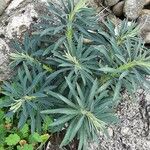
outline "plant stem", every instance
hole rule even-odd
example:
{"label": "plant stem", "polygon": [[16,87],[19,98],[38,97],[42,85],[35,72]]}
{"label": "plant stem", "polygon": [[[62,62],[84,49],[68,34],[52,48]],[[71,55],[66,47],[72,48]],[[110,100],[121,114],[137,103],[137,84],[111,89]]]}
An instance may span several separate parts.
{"label": "plant stem", "polygon": [[79,0],[79,1],[75,6],[73,10],[72,9],[69,15],[68,14],[68,19],[67,28],[66,35],[69,46],[71,53],[72,54],[74,54],[73,49],[73,45],[72,47],[73,43],[73,32],[74,34],[73,28],[73,24],[75,17],[76,13],[80,12],[80,10],[86,6],[86,4],[87,0]]}
{"label": "plant stem", "polygon": [[130,62],[129,62],[120,66],[121,67],[116,68],[116,70],[117,72],[109,74],[104,75],[103,78],[100,79],[104,81],[105,84],[105,82],[114,78],[119,78],[120,77],[120,73],[123,73],[121,72],[126,71],[136,66],[147,67],[149,68],[150,67],[150,63],[146,62],[142,60],[136,60],[138,61],[135,60]]}

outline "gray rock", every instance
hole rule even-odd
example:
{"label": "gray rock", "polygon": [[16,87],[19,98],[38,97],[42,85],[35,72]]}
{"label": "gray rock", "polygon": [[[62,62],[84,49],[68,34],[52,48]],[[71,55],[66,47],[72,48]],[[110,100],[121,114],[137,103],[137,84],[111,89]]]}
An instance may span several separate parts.
{"label": "gray rock", "polygon": [[144,41],[145,39],[145,43],[150,44],[150,32],[148,32],[145,36]]}
{"label": "gray rock", "polygon": [[142,30],[150,32],[150,10],[147,9],[143,9],[141,14],[138,20],[138,22],[141,26]]}
{"label": "gray rock", "polygon": [[108,130],[108,135],[111,137],[113,137],[114,133],[113,128],[109,127],[108,126],[107,132]]}
{"label": "gray rock", "polygon": [[98,150],[99,146],[97,142],[92,141],[92,142],[89,143],[88,148],[87,150]]}
{"label": "gray rock", "polygon": [[[25,10],[24,13],[21,13],[11,17],[9,20],[9,22],[6,28],[7,37],[10,39],[11,39],[15,36],[13,35],[17,35],[17,37],[20,37],[22,34],[23,33],[31,27],[29,26],[33,23],[33,19],[31,19],[35,17],[35,19],[38,15],[34,8],[34,5],[32,4],[28,4],[25,8],[21,9],[20,10],[20,11],[23,10],[21,11]],[[9,12],[11,12],[12,11],[14,7],[7,7],[9,8],[5,11],[9,14]],[[12,6],[11,4],[10,6]]]}
{"label": "gray rock", "polygon": [[6,7],[6,5],[7,5],[5,0],[0,0],[0,16],[2,14]]}
{"label": "gray rock", "polygon": [[[10,0],[6,0],[7,4],[9,4],[5,11],[0,17],[0,81],[5,80],[6,80],[11,76],[10,72],[13,72],[9,69],[8,64],[10,63],[9,60],[9,54],[14,50],[11,48],[8,47],[10,46],[6,43],[8,43],[12,40],[11,39],[17,38],[21,40],[23,39],[24,32],[31,29],[30,28],[31,26],[37,22],[33,19],[35,18],[39,19],[38,16],[43,14],[44,12],[45,14],[45,8],[47,4],[45,0],[35,0],[37,1],[29,0],[11,0],[11,2],[10,4]],[[0,0],[0,8],[2,8],[2,1]],[[40,9],[42,9],[42,12],[40,12]],[[36,7],[39,6],[41,7]],[[1,9],[0,11],[1,13]]]}
{"label": "gray rock", "polygon": [[139,17],[138,22],[140,26],[141,30],[141,35],[144,39],[146,43],[150,43],[150,10],[146,9],[143,9],[142,12],[141,16]]}
{"label": "gray rock", "polygon": [[131,131],[129,127],[122,127],[121,130],[121,134],[125,136],[128,135],[132,134],[131,133]]}
{"label": "gray rock", "polygon": [[92,3],[90,2],[94,3],[93,2],[97,5],[100,6],[104,1],[105,0],[93,0],[88,2]]}
{"label": "gray rock", "polygon": [[10,72],[10,70],[8,66],[9,61],[8,57],[9,58],[8,56],[9,52],[9,47],[5,41],[1,39],[0,40],[0,81],[2,81],[9,78],[9,75],[8,75]]}
{"label": "gray rock", "polygon": [[132,20],[134,20],[138,18],[141,13],[145,3],[145,0],[125,0],[124,11],[125,16],[129,19]]}
{"label": "gray rock", "polygon": [[118,0],[105,0],[105,5],[108,6],[112,6],[118,3],[120,1]]}
{"label": "gray rock", "polygon": [[117,16],[119,17],[123,15],[124,1],[122,1],[118,3],[113,7],[113,13]]}
{"label": "gray rock", "polygon": [[145,5],[150,5],[150,0],[145,0]]}
{"label": "gray rock", "polygon": [[18,9],[16,8],[25,0],[13,0],[10,4],[7,9],[7,13],[8,15],[11,11],[12,10]]}

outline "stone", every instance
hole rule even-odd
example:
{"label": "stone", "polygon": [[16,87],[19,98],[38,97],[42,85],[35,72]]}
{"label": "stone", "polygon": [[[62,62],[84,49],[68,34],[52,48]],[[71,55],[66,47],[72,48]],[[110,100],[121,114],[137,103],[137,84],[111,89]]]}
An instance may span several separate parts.
{"label": "stone", "polygon": [[2,39],[0,37],[0,81],[1,81],[5,80],[9,78],[9,75],[8,75],[10,71],[8,66],[9,60],[8,61],[9,55],[8,57],[9,51],[9,47],[7,43]]}
{"label": "stone", "polygon": [[145,5],[150,5],[150,0],[145,0]]}
{"label": "stone", "polygon": [[93,7],[95,10],[96,8],[96,10],[98,13],[102,11],[104,9],[102,5],[102,0],[93,0],[89,1],[88,5],[90,6],[88,7]]}
{"label": "stone", "polygon": [[98,6],[102,5],[104,0],[94,0],[92,1],[88,1],[91,3],[92,2],[93,4],[93,2]]}
{"label": "stone", "polygon": [[143,9],[142,12],[141,16],[139,17],[138,21],[140,28],[141,35],[143,38],[145,42],[146,43],[150,43],[150,10],[146,9]]}
{"label": "stone", "polygon": [[8,5],[12,0],[5,0]]}
{"label": "stone", "polygon": [[[25,11],[24,12],[12,17],[13,18],[10,18],[9,22],[6,28],[6,32],[9,39],[11,39],[15,36],[13,35],[17,35],[17,37],[20,37],[22,34],[23,33],[28,29],[29,29],[32,22],[33,22],[33,18],[38,16],[37,12],[34,9],[34,5],[32,4],[28,4],[25,8],[21,9]],[[10,12],[10,9],[9,10]]]}
{"label": "stone", "polygon": [[7,9],[7,13],[8,15],[11,10],[15,10],[24,0],[13,0],[10,4]]}
{"label": "stone", "polygon": [[141,15],[146,15],[144,14],[149,15],[150,15],[150,10],[148,9],[143,9],[141,13]]}
{"label": "stone", "polygon": [[123,15],[124,1],[122,1],[118,3],[114,6],[113,5],[113,9],[112,9],[114,14],[119,17],[121,17]]}
{"label": "stone", "polygon": [[145,36],[144,41],[146,42],[144,43],[150,44],[150,32],[148,32]]}
{"label": "stone", "polygon": [[[39,19],[38,15],[43,15],[43,13],[46,13],[47,15],[47,12],[45,12],[45,8],[47,6],[46,2],[41,2],[44,0],[35,0],[37,1],[29,0],[26,1],[22,0],[7,0],[6,2],[8,6],[5,10],[5,11],[0,17],[0,81],[3,81],[8,79],[11,78],[13,72],[8,66],[10,62],[9,54],[13,52],[13,48],[9,48],[9,43],[14,39],[22,40],[26,31],[30,32],[31,28],[32,25],[37,23],[38,19]],[[36,6],[39,5],[42,10],[42,14],[40,11]],[[2,1],[0,0],[0,8],[2,7],[1,3]],[[1,13],[1,9],[0,11]]]}
{"label": "stone", "polygon": [[107,132],[108,130],[108,135],[111,137],[113,137],[114,133],[113,129],[110,127],[108,127]]}
{"label": "stone", "polygon": [[130,135],[131,133],[131,131],[129,127],[122,127],[121,130],[121,134],[124,135]]}
{"label": "stone", "polygon": [[105,5],[108,6],[112,6],[118,3],[120,1],[118,0],[105,0]]}
{"label": "stone", "polygon": [[141,13],[144,6],[145,1],[143,0],[125,0],[124,9],[124,13],[126,17],[130,20],[134,20],[138,18]]}
{"label": "stone", "polygon": [[90,143],[89,144],[87,150],[97,150],[99,147],[98,143],[93,141]]}
{"label": "stone", "polygon": [[0,16],[2,14],[5,9],[7,5],[5,0],[0,0]]}

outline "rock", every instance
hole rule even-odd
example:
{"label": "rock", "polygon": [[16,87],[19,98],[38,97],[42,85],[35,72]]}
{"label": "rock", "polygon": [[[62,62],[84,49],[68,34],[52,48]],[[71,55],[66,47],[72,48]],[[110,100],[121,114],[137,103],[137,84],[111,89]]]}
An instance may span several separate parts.
{"label": "rock", "polygon": [[87,150],[97,150],[99,147],[98,143],[93,141],[91,143],[90,142]]}
{"label": "rock", "polygon": [[[19,38],[17,39],[22,40],[23,38],[24,33],[28,30],[29,32],[33,29],[29,28],[39,20],[37,19],[41,20],[37,17],[40,15],[44,15],[48,13],[44,11],[47,5],[46,2],[40,2],[44,0],[35,0],[37,1],[29,0],[25,0],[27,1],[21,0],[7,0],[7,5],[9,4],[5,11],[0,17],[0,81],[5,80],[6,80],[11,77],[10,70],[8,66],[9,62],[9,55],[13,50],[11,47],[10,49],[8,43],[13,39]],[[0,1],[0,9],[2,6],[1,0]],[[41,7],[36,7],[39,6]]]}
{"label": "rock", "polygon": [[141,31],[141,35],[144,39],[145,43],[150,43],[150,10],[146,9],[144,9],[143,8],[142,13],[138,20],[139,25],[141,29],[140,33]]}
{"label": "rock", "polygon": [[93,0],[88,2],[91,3],[92,2],[93,4],[93,2],[98,6],[99,6],[104,3],[102,2],[105,0]]}
{"label": "rock", "polygon": [[113,7],[113,13],[117,16],[119,17],[123,15],[124,1],[122,1],[118,3]]}
{"label": "rock", "polygon": [[150,32],[148,32],[145,36],[144,41],[146,42],[144,43],[150,44]]}
{"label": "rock", "polygon": [[118,3],[120,1],[118,0],[105,0],[105,5],[108,6],[112,6]]}
{"label": "rock", "polygon": [[111,137],[113,137],[114,133],[113,129],[110,127],[106,130],[108,131],[108,135]]}
{"label": "rock", "polygon": [[8,5],[12,0],[5,0]]}
{"label": "rock", "polygon": [[121,134],[124,135],[130,135],[131,133],[131,131],[129,127],[122,127],[121,130]]}
{"label": "rock", "polygon": [[150,5],[150,0],[145,0],[145,5]]}
{"label": "rock", "polygon": [[143,0],[125,0],[124,11],[125,16],[130,20],[134,20],[138,18],[141,13],[144,6],[145,1]]}
{"label": "rock", "polygon": [[150,10],[148,9],[143,9],[141,13],[141,17],[143,15],[150,15]]}
{"label": "rock", "polygon": [[102,5],[102,0],[93,0],[89,1],[88,5],[89,3],[89,7],[93,7],[95,10],[96,8],[96,10],[98,13],[102,11],[104,9]]}
{"label": "rock", "polygon": [[1,81],[5,80],[9,78],[9,75],[8,75],[10,72],[8,65],[9,62],[8,57],[9,51],[9,47],[5,41],[0,38],[0,81]]}
{"label": "rock", "polygon": [[10,4],[7,9],[7,13],[8,15],[11,10],[15,10],[17,7],[18,6],[25,0],[13,0]]}
{"label": "rock", "polygon": [[[32,24],[34,16],[36,18],[38,15],[36,11],[34,10],[34,6],[33,4],[29,4],[24,8],[19,11],[23,11],[25,13],[21,13],[11,18],[10,19],[8,24],[6,28],[6,30],[8,38],[12,39],[14,35],[17,35],[17,37],[20,37],[22,34],[23,33],[28,29],[29,29],[31,24]],[[7,13],[12,9],[14,8],[9,9],[11,8],[8,8]]]}
{"label": "rock", "polygon": [[2,14],[5,9],[7,5],[5,0],[0,0],[0,16]]}

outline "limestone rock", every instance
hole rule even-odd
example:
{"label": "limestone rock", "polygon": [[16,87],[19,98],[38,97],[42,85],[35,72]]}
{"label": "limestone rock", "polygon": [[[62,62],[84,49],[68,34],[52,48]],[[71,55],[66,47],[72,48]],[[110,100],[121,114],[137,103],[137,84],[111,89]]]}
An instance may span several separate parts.
{"label": "limestone rock", "polygon": [[110,127],[106,130],[108,131],[108,135],[111,137],[113,137],[114,133],[113,128]]}
{"label": "limestone rock", "polygon": [[130,135],[131,133],[131,131],[129,127],[122,127],[121,130],[121,134],[124,135]]}
{"label": "limestone rock", "polygon": [[134,20],[138,18],[141,13],[144,6],[145,2],[144,0],[125,0],[124,11],[125,16],[129,19],[132,20]]}
{"label": "limestone rock", "polygon": [[141,14],[138,20],[138,22],[140,25],[142,30],[150,32],[150,10],[146,9],[143,9]]}
{"label": "limestone rock", "polygon": [[150,44],[150,32],[149,32],[147,33],[146,34],[144,39],[145,41],[145,43]]}
{"label": "limestone rock", "polygon": [[7,9],[7,15],[11,10],[15,10],[17,7],[18,6],[25,0],[13,0],[10,4]]}
{"label": "limestone rock", "polygon": [[150,10],[146,9],[143,9],[142,12],[141,16],[139,17],[138,22],[140,26],[141,30],[141,35],[144,39],[146,43],[150,43]]}
{"label": "limestone rock", "polygon": [[10,71],[8,66],[9,60],[8,62],[9,47],[6,42],[2,39],[0,37],[0,81],[4,80],[10,77],[8,76],[10,75],[8,75]]}
{"label": "limestone rock", "polygon": [[113,13],[117,16],[119,17],[123,15],[124,1],[122,1],[118,3],[113,7]]}
{"label": "limestone rock", "polygon": [[[21,41],[23,38],[24,33],[28,30],[30,33],[31,26],[37,22],[39,18],[38,19],[39,14],[42,15],[44,13],[48,14],[45,12],[45,8],[47,6],[46,2],[40,2],[44,0],[35,0],[37,1],[29,0],[7,0],[7,2],[9,5],[6,9],[4,13],[0,16],[0,81],[5,80],[9,78],[11,74],[9,73],[11,72],[8,66],[9,62],[9,54],[14,50],[11,48],[9,48],[9,44],[8,43],[13,39],[19,38]],[[2,6],[1,0],[0,1],[0,9]],[[42,10],[42,11],[40,10],[41,8]],[[36,7],[39,6],[41,7]]]}
{"label": "limestone rock", "polygon": [[34,9],[34,5],[32,4],[28,4],[25,8],[21,9],[24,13],[21,13],[17,15],[12,17],[13,18],[10,18],[9,22],[6,28],[6,32],[8,37],[11,39],[13,38],[14,34],[18,36],[19,37],[28,29],[29,29],[30,26],[33,21],[33,18],[38,16],[37,12]]}
{"label": "limestone rock", "polygon": [[112,6],[118,3],[120,1],[118,0],[105,0],[105,5],[108,6]]}
{"label": "limestone rock", "polygon": [[2,14],[7,5],[5,0],[0,0],[0,16]]}
{"label": "limestone rock", "polygon": [[89,145],[87,149],[88,150],[99,150],[99,146],[97,142],[91,141],[93,142],[89,143]]}
{"label": "limestone rock", "polygon": [[145,0],[145,5],[150,5],[150,0]]}

